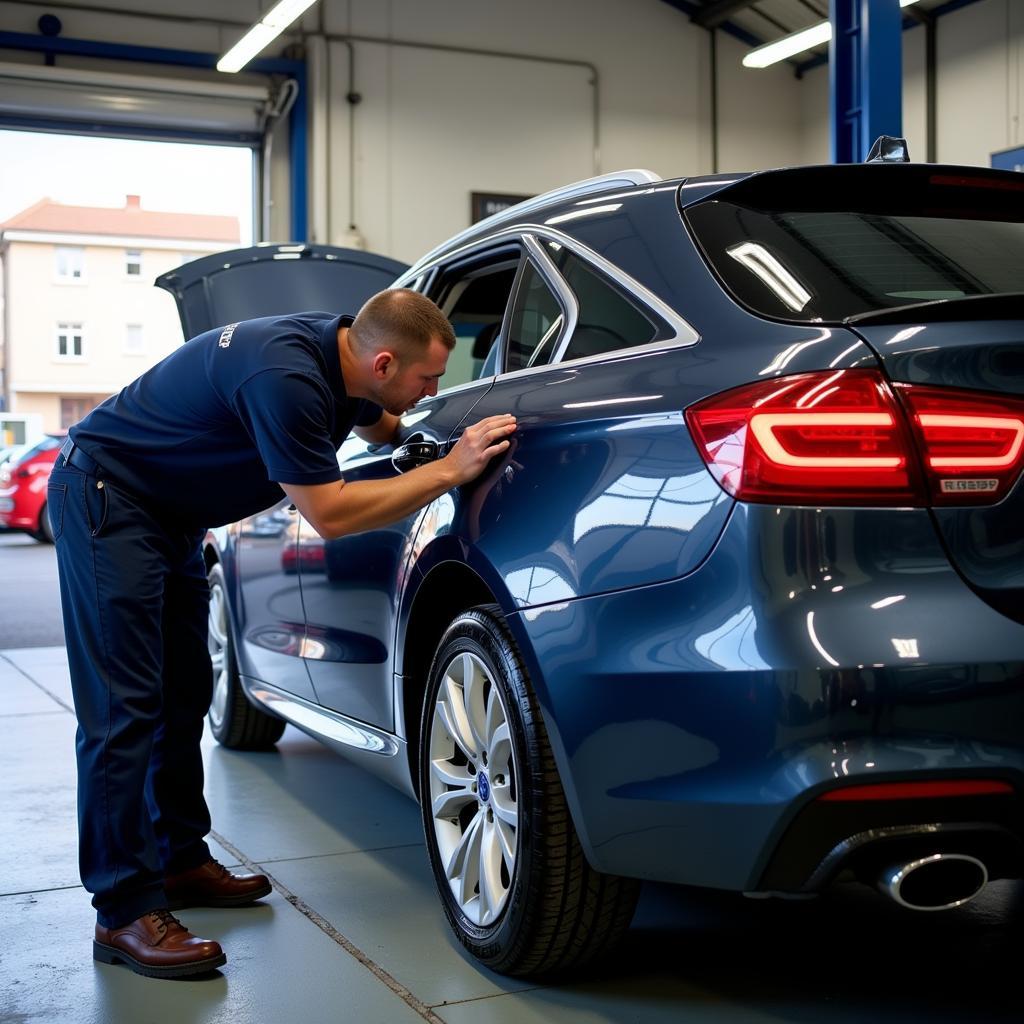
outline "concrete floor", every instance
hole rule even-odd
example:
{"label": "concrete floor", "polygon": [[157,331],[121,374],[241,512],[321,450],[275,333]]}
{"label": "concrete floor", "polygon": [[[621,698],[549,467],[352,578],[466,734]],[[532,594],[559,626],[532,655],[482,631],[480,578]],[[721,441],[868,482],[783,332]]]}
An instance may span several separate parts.
{"label": "concrete floor", "polygon": [[[909,914],[864,887],[844,886],[811,903],[751,901],[737,895],[647,886],[633,928],[615,954],[583,976],[558,985],[539,986],[496,976],[470,962],[447,930],[427,867],[417,809],[410,801],[290,727],[274,753],[242,754],[205,742],[215,855],[228,864],[258,865],[274,878],[275,891],[251,909],[182,911],[181,917],[196,933],[222,941],[229,963],[212,977],[183,981],[149,980],[90,959],[93,913],[76,874],[74,726],[64,650],[53,646],[0,650],[0,1024],[59,1021],[86,1024],[361,1022],[388,1024],[424,1020],[449,1024],[557,1022],[798,1022],[1019,1021],[1024,1016],[1017,979],[1024,915],[1024,884],[999,881],[970,906],[945,914]],[[39,549],[34,559],[52,559],[52,549]]]}
{"label": "concrete floor", "polygon": [[59,591],[54,547],[36,541],[28,535],[15,532],[0,531],[0,649],[64,644],[64,635],[59,606]]}

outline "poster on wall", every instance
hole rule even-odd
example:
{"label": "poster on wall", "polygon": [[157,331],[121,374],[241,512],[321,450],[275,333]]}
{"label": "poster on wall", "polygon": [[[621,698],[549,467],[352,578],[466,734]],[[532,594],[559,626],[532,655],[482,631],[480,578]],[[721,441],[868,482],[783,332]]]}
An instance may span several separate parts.
{"label": "poster on wall", "polygon": [[511,207],[532,197],[528,195],[497,193],[487,193],[471,192],[471,223],[475,224],[484,219]]}
{"label": "poster on wall", "polygon": [[1024,170],[1024,147],[1017,147],[997,152],[991,154],[991,168],[1008,170],[1020,172]]}

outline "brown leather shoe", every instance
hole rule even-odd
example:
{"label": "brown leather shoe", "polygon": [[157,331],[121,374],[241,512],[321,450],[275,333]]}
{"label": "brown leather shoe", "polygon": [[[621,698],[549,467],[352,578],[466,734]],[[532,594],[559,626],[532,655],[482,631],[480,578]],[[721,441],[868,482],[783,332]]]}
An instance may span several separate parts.
{"label": "brown leather shoe", "polygon": [[99,924],[95,927],[94,960],[110,964],[123,963],[133,972],[149,977],[176,978],[209,972],[226,963],[226,956],[217,942],[192,935],[168,910],[160,909],[147,914],[122,927],[109,929]]}
{"label": "brown leather shoe", "polygon": [[273,890],[268,879],[264,874],[234,874],[212,858],[204,864],[189,871],[165,878],[164,886],[169,908],[178,909],[188,906],[231,907],[248,904],[269,894]]}

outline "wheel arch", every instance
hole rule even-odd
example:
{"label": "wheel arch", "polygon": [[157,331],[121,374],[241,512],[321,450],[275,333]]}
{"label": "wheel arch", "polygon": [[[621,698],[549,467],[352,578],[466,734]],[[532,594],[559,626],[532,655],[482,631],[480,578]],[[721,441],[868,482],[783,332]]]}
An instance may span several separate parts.
{"label": "wheel arch", "polygon": [[239,623],[240,609],[236,606],[241,597],[235,573],[235,559],[231,539],[223,528],[217,528],[207,532],[202,542],[202,553],[207,576],[215,564],[220,564],[224,575],[226,606],[229,630],[231,631],[239,667],[242,673],[242,687],[248,692],[242,646],[239,642]]}
{"label": "wheel arch", "polygon": [[441,637],[454,619],[464,611],[482,604],[501,604],[485,581],[464,562],[450,560],[441,562],[432,567],[417,587],[411,601],[403,637],[400,645],[402,684],[401,709],[409,767],[414,789],[419,795],[419,778],[418,765],[421,713],[429,669]]}

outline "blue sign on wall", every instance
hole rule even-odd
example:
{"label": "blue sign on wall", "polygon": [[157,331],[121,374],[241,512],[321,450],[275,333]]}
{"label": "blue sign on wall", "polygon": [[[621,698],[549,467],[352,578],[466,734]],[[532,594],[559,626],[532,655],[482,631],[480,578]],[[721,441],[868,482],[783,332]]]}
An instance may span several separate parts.
{"label": "blue sign on wall", "polygon": [[1024,147],[1019,147],[1010,149],[991,154],[991,166],[994,168],[1015,171],[1024,171]]}

